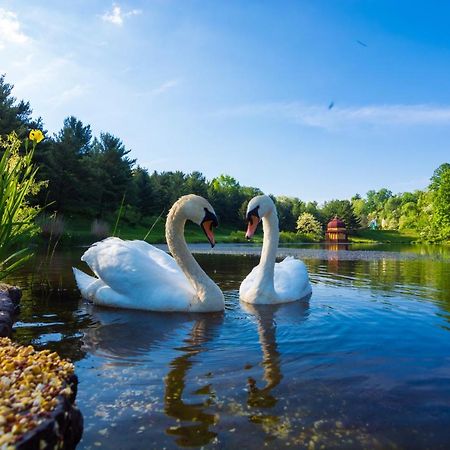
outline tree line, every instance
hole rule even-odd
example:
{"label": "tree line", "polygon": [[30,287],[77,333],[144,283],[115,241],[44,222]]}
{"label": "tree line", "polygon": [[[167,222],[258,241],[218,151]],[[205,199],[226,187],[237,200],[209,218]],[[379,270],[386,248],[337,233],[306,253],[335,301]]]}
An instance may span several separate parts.
{"label": "tree line", "polygon": [[[244,186],[231,176],[223,174],[209,180],[200,172],[185,173],[181,171],[151,171],[138,165],[120,138],[108,132],[103,132],[94,137],[91,128],[73,115],[65,119],[60,132],[46,138],[35,150],[35,163],[39,166],[38,180],[47,182],[47,188],[41,190],[34,200],[36,204],[66,217],[83,217],[97,219],[112,220],[120,209],[125,210],[128,220],[137,222],[147,217],[164,216],[174,201],[184,194],[195,193],[208,199],[214,207],[221,223],[240,229],[248,200],[262,191],[258,187]],[[385,229],[399,230],[410,229],[417,230],[424,240],[450,240],[450,164],[444,162],[434,173],[426,190],[395,194],[385,188],[378,191],[370,190],[364,197],[358,194],[349,199],[327,201],[320,205],[316,202],[305,202],[296,197],[272,197],[277,206],[281,230],[319,235],[332,217],[337,216],[344,220],[349,229],[366,228],[370,225]],[[15,131],[20,139],[24,139],[31,128],[45,129],[42,118],[33,118],[30,103],[23,100],[17,100],[12,94],[13,87],[1,74],[0,79],[0,136]]]}

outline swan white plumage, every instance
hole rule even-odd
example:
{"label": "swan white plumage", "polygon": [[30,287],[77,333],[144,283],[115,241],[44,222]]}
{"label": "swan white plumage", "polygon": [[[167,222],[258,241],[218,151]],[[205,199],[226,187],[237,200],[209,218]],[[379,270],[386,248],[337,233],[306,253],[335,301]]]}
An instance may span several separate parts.
{"label": "swan white plumage", "polygon": [[113,237],[93,244],[83,255],[81,260],[87,263],[97,277],[92,277],[73,267],[77,284],[83,297],[92,300],[94,304],[112,307],[159,311],[209,312],[224,310],[224,297],[222,291],[204,272],[189,251],[184,238],[185,221],[190,220],[202,227],[212,246],[214,246],[213,226],[217,226],[217,220],[213,208],[204,198],[196,195],[185,195],[175,202],[168,214],[166,224],[166,240],[173,257],[142,240],[126,241]]}
{"label": "swan white plumage", "polygon": [[264,236],[260,262],[241,283],[240,290],[240,299],[245,302],[256,304],[274,304],[292,302],[308,296],[312,291],[307,269],[303,262],[290,256],[279,263],[275,263],[279,239],[278,217],[275,205],[271,198],[265,195],[255,196],[249,203],[246,215],[248,226],[246,236],[249,240],[253,235],[261,219],[263,223]]}

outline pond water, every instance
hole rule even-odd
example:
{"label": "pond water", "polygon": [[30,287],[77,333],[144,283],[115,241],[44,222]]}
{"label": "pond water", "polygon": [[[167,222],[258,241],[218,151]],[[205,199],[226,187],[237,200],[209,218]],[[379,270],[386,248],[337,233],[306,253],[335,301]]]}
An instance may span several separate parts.
{"label": "pond water", "polygon": [[22,343],[55,350],[75,363],[80,382],[77,401],[85,420],[85,430],[79,449],[104,448],[125,449],[198,447],[213,448],[343,448],[450,448],[450,261],[447,253],[440,248],[395,252],[388,248],[372,251],[327,251],[323,249],[284,249],[305,258],[313,286],[312,297],[296,303],[274,307],[250,307],[239,303],[238,291],[240,282],[257,262],[251,247],[227,246],[218,250],[229,254],[198,254],[198,261],[225,292],[226,310],[224,314],[167,314],[105,309],[93,306],[81,300],[70,271],[72,265],[80,266],[81,248],[55,253],[50,263],[44,255],[9,281],[20,285],[24,290],[20,320],[15,327],[15,339]]}

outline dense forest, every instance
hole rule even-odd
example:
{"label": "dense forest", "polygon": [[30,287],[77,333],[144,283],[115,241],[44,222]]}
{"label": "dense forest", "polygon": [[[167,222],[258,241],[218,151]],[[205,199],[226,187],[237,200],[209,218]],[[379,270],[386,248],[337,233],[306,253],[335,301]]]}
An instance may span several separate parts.
{"label": "dense forest", "polygon": [[[12,95],[13,87],[2,74],[0,78],[0,135],[5,135],[14,131],[22,141],[31,129],[37,128],[44,131],[46,138],[35,150],[35,162],[39,168],[37,176],[40,181],[46,182],[46,189],[41,189],[33,201],[37,205],[45,208],[46,214],[57,214],[66,218],[75,217],[112,221],[121,209],[129,223],[137,223],[145,218],[164,216],[174,201],[183,194],[195,193],[206,197],[214,207],[220,221],[224,224],[241,229],[245,208],[249,199],[262,192],[258,187],[242,186],[233,176],[222,174],[209,181],[201,172],[184,173],[180,171],[155,172],[138,165],[121,139],[108,132],[103,132],[98,136],[93,136],[90,125],[73,116],[65,118],[60,131],[51,137],[45,131],[43,119],[31,116],[33,112],[29,102],[18,100]],[[295,197],[278,196],[273,198],[276,203],[280,219],[280,230],[291,232],[300,232],[319,240],[329,219],[336,215],[343,219],[351,230],[370,226],[391,230],[417,230],[422,240],[439,241],[450,239],[450,163],[444,163],[433,173],[427,190],[393,194],[389,189],[371,190],[363,196],[356,194],[351,199],[331,200],[320,205],[316,202],[305,202]]]}

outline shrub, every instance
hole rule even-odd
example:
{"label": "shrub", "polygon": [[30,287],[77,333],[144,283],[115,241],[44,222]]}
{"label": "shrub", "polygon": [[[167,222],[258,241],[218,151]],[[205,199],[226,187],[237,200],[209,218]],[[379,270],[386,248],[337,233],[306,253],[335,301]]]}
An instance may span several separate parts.
{"label": "shrub", "polygon": [[227,239],[226,238],[227,242],[239,243],[246,242],[247,242],[247,239],[245,237],[245,233],[246,232],[238,230],[240,231],[235,231],[231,232]]}
{"label": "shrub", "polygon": [[299,242],[299,237],[297,234],[297,233],[286,231],[281,231],[280,234],[279,238],[280,242],[285,243],[292,243]]}
{"label": "shrub", "polygon": [[304,243],[317,242],[320,240],[310,234],[297,233],[285,231],[281,231],[280,234],[280,242],[283,243]]}
{"label": "shrub", "polygon": [[306,236],[314,241],[318,241],[322,239],[323,235],[322,227],[319,221],[310,213],[304,212],[298,217],[297,224],[297,232],[301,234]]}

